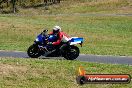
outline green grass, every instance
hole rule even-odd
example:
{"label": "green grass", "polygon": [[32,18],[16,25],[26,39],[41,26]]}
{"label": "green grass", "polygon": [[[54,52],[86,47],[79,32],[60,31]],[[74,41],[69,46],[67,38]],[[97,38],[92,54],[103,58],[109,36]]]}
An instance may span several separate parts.
{"label": "green grass", "polygon": [[132,18],[128,16],[129,17],[125,16],[103,16],[76,16],[45,16],[16,16],[0,15],[0,49],[3,50],[13,50],[26,51],[28,47],[32,44],[35,38],[43,29],[44,28],[48,28],[50,32],[52,28],[55,25],[59,25],[61,26],[63,31],[67,33],[71,36],[76,37],[74,36],[83,37],[85,40],[84,44],[82,48],[80,48],[81,52],[87,54],[115,55],[131,56],[132,54]]}
{"label": "green grass", "polygon": [[91,63],[76,61],[59,60],[45,59],[30,59],[4,58],[0,58],[0,87],[3,88],[44,88],[101,88],[99,87],[104,88],[130,88],[132,85],[132,83],[128,84],[88,84],[81,86],[79,86],[76,82],[77,70],[79,66],[83,66],[88,74],[128,74],[132,75],[132,70],[131,72],[132,66],[126,65],[117,65],[105,64]]}
{"label": "green grass", "polygon": [[[52,5],[47,6],[49,7],[45,7],[48,9],[44,9],[46,8],[42,6],[40,7],[36,7],[36,8],[32,6],[31,2],[25,2],[26,7],[27,6],[30,6],[30,8],[22,8],[19,6],[17,6],[19,11],[18,13],[21,14],[32,14],[36,15],[41,14],[64,14],[81,13],[132,13],[132,1],[130,0],[62,0],[60,4]],[[11,8],[11,5],[9,9],[9,7],[7,8],[2,9],[6,12],[8,12]],[[39,3],[36,2],[35,5],[38,5],[43,3],[43,0],[39,0]],[[6,2],[5,5],[6,7]],[[36,1],[38,0],[34,0]]]}
{"label": "green grass", "polygon": [[24,9],[20,8],[20,12],[18,13],[23,14],[36,14],[34,15],[41,14],[65,14],[80,13],[131,13],[132,11],[132,2],[129,0],[65,0],[63,1],[59,4],[55,5],[51,5],[47,7],[46,8],[48,9],[45,9],[45,7],[32,8]]}

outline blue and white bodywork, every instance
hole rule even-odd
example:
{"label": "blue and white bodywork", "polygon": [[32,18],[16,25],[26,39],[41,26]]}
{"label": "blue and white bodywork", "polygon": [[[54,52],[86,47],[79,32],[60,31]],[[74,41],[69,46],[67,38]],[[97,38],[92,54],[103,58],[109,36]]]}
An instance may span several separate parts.
{"label": "blue and white bodywork", "polygon": [[42,44],[46,44],[46,41],[44,40],[48,40],[48,42],[53,42],[57,40],[57,37],[53,35],[49,35],[47,39],[47,37],[42,35],[43,34],[39,34],[36,39],[36,40],[34,41],[39,42]]}
{"label": "blue and white bodywork", "polygon": [[75,37],[71,37],[70,42],[69,40],[71,46],[72,45],[81,44],[85,41],[84,40],[83,38]]}

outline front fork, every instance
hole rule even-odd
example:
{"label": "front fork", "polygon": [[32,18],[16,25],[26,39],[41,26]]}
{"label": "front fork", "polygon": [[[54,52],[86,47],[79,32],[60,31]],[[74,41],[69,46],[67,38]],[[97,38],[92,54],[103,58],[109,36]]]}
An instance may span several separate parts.
{"label": "front fork", "polygon": [[42,46],[38,45],[38,46],[40,50],[40,51],[49,52],[46,46]]}
{"label": "front fork", "polygon": [[34,40],[34,44],[33,44],[36,48],[37,46],[41,54],[42,53],[48,52],[48,50],[46,46],[40,45],[40,43],[35,41]]}

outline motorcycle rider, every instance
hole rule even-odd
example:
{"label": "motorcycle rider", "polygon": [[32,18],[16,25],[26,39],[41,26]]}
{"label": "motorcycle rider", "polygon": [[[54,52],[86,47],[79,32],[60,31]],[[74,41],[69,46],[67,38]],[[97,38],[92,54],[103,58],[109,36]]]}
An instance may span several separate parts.
{"label": "motorcycle rider", "polygon": [[58,55],[61,53],[63,54],[64,53],[64,49],[65,49],[67,45],[62,43],[66,42],[70,40],[70,38],[66,33],[62,32],[61,27],[59,26],[55,26],[54,25],[53,30],[50,34],[49,32],[49,35],[55,35],[57,38],[58,39],[53,42],[49,42],[48,45],[54,47],[55,48]]}
{"label": "motorcycle rider", "polygon": [[49,42],[48,45],[50,45],[57,46],[61,44],[61,42],[65,42],[69,41],[70,38],[66,33],[62,32],[62,31],[60,26],[55,26],[54,25],[53,30],[50,34],[49,32],[49,35],[53,35],[57,36],[57,40],[54,42]]}

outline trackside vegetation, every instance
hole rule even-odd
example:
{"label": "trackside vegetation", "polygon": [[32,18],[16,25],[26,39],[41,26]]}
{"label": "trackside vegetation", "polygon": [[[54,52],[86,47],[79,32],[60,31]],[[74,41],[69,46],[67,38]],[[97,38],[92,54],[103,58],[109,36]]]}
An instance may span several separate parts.
{"label": "trackside vegetation", "polygon": [[76,61],[70,61],[59,59],[55,60],[46,58],[44,59],[33,59],[27,58],[29,59],[7,58],[0,58],[0,87],[3,88],[101,88],[124,88],[130,88],[132,85],[132,83],[128,84],[89,84],[83,85],[81,86],[76,83],[76,78],[78,71],[77,73],[78,68],[80,65],[83,66],[88,74],[128,74],[132,75],[132,66],[126,65],[116,65],[96,63],[91,63]]}
{"label": "trackside vegetation", "polygon": [[85,41],[82,48],[80,46],[81,53],[88,54],[104,55],[131,56],[132,54],[132,21],[131,16],[90,16],[70,15],[66,16],[60,15],[42,16],[44,15],[36,16],[31,16],[14,15],[16,16],[8,15],[0,15],[0,49],[3,50],[10,50],[27,51],[27,48],[31,45],[38,34],[45,28],[49,29],[50,32],[51,30],[54,25],[59,25],[63,28],[61,29],[68,34],[73,37],[83,37]]}
{"label": "trackside vegetation", "polygon": [[[57,1],[59,1],[60,0],[11,0],[12,2],[9,2],[10,0],[0,0],[0,9],[0,13],[5,13],[5,14],[9,13],[14,12],[21,14],[32,14],[36,15],[43,14],[64,14],[81,13],[130,13],[132,12],[131,7],[132,9],[132,1],[130,0],[61,0],[59,4]],[[16,3],[14,7],[14,9],[12,9],[12,3],[14,2],[12,1],[16,1]],[[48,3],[47,4],[43,1],[48,1]],[[55,4],[54,1],[56,1],[57,2]],[[2,4],[1,2],[2,1]]]}

